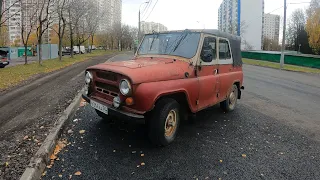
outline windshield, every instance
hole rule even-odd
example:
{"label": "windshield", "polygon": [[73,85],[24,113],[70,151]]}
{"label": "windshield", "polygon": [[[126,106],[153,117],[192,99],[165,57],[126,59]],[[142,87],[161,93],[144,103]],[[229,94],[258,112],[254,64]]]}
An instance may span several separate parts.
{"label": "windshield", "polygon": [[154,34],[146,35],[142,42],[138,52],[139,55],[155,54],[181,56],[181,57],[190,58],[194,57],[197,51],[198,45],[200,38],[200,33],[184,32],[178,32],[176,33],[172,33]]}

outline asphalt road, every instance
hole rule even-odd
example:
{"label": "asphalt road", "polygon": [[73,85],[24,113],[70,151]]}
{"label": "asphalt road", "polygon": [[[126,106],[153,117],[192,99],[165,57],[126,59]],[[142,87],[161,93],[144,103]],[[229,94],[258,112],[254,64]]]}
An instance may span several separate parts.
{"label": "asphalt road", "polygon": [[[110,123],[100,119],[92,108],[88,105],[79,108],[73,121],[67,126],[62,138],[66,139],[70,144],[61,151],[52,168],[47,168],[43,179],[64,179],[72,177],[72,179],[220,179],[320,179],[320,133],[319,129],[320,119],[319,102],[320,104],[320,76],[272,69],[247,65],[244,65],[245,79],[245,88],[243,96],[234,112],[226,114],[221,111],[218,106],[206,110],[199,113],[195,125],[184,121],[180,127],[176,141],[168,147],[156,148],[151,145],[146,136],[146,131],[142,125],[124,124],[120,122]],[[74,175],[78,171],[82,173],[78,176]],[[79,132],[85,130],[84,134]]]}
{"label": "asphalt road", "polygon": [[0,92],[0,180],[5,179],[18,179],[23,172],[30,159],[38,149],[55,122],[64,110],[83,86],[84,80],[84,71],[87,67],[104,62],[114,55],[106,55],[97,57],[91,59],[71,66],[59,71],[54,72],[48,75],[39,75],[25,82],[21,85],[5,92]]}

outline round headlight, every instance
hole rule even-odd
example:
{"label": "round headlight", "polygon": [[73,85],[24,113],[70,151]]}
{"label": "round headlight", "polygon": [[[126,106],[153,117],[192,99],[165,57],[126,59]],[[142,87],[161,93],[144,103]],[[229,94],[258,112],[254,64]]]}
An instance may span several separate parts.
{"label": "round headlight", "polygon": [[85,76],[85,80],[86,84],[89,84],[92,80],[93,76],[92,75],[89,71],[87,71]]}
{"label": "round headlight", "polygon": [[131,86],[128,80],[124,79],[122,81],[121,79],[120,86],[119,84],[121,94],[125,96],[130,95],[132,90],[131,87]]}

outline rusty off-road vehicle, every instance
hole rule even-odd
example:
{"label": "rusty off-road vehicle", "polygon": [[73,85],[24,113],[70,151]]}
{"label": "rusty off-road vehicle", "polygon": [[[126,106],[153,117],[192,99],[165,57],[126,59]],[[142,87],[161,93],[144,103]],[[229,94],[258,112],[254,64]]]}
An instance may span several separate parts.
{"label": "rusty off-road vehicle", "polygon": [[149,137],[153,143],[164,146],[169,144],[175,139],[179,125],[181,120],[186,118],[188,114],[193,114],[204,109],[220,103],[221,108],[226,112],[234,110],[238,99],[240,99],[243,80],[242,64],[240,48],[240,37],[231,35],[215,30],[183,30],[149,34],[145,35],[133,59],[129,61],[113,62],[109,62],[93,66],[86,69],[85,82],[85,93],[82,97],[96,109],[97,114],[103,118],[110,118],[116,116],[125,118],[131,120],[142,120],[147,124]]}

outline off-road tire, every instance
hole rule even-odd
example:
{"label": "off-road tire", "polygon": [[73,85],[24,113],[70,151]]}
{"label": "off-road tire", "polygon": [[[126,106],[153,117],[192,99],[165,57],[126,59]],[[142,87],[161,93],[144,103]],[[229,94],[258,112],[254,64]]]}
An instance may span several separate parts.
{"label": "off-road tire", "polygon": [[[148,122],[148,135],[151,142],[157,146],[166,146],[173,142],[177,134],[180,122],[180,107],[179,103],[175,100],[170,98],[165,98],[158,101],[150,117],[151,118],[147,120]],[[175,112],[175,115],[170,117],[175,117],[175,121],[174,126],[174,128],[172,124],[168,125],[168,121],[169,116],[173,113],[174,114]],[[168,127],[169,127],[173,128],[172,133],[168,133],[171,135],[169,136],[166,135],[166,130],[164,130]]]}
{"label": "off-road tire", "polygon": [[227,99],[224,101],[220,103],[220,108],[225,112],[230,112],[234,110],[236,106],[238,97],[238,89],[237,85],[233,85],[232,88],[228,94]]}

